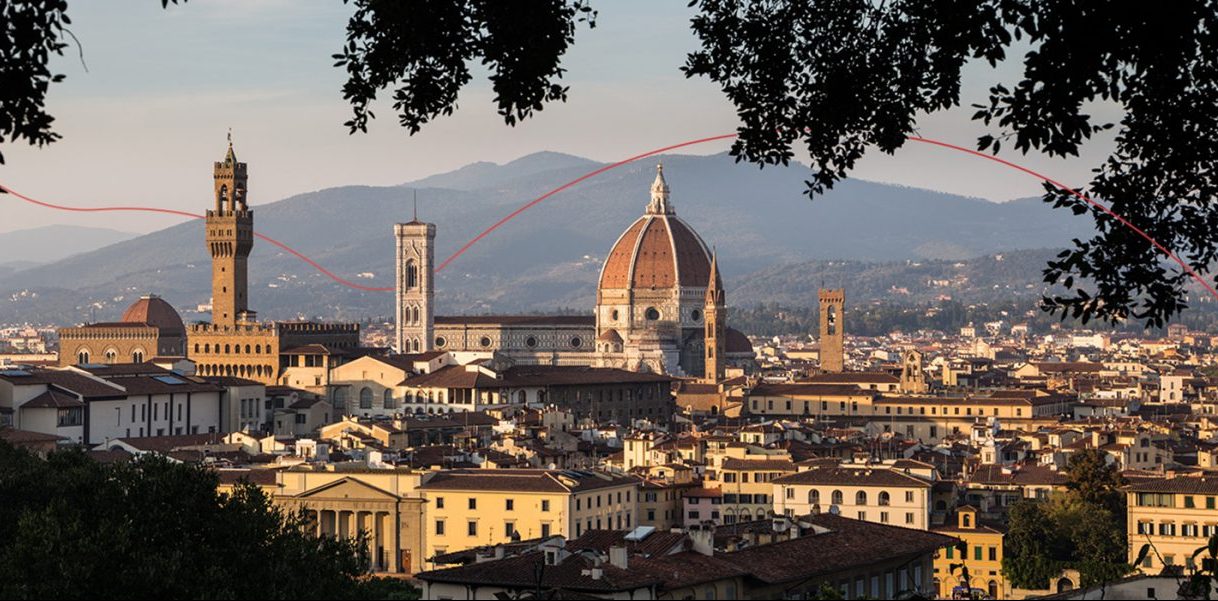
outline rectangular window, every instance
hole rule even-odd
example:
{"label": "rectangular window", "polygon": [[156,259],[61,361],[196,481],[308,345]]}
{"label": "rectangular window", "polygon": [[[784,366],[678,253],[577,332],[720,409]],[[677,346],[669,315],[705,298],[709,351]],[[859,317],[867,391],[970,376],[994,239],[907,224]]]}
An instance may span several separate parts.
{"label": "rectangular window", "polygon": [[992,546],[988,548],[988,557],[989,561],[997,561],[997,546]]}
{"label": "rectangular window", "polygon": [[915,514],[911,512],[907,512],[906,514],[905,521],[906,524],[914,524],[915,522],[915,517],[914,519]]}
{"label": "rectangular window", "polygon": [[977,561],[981,561],[983,558],[983,548],[979,545],[974,546],[974,559]]}
{"label": "rectangular window", "polygon": [[436,497],[436,508],[439,509],[443,509],[444,507],[444,497]]}
{"label": "rectangular window", "polygon": [[435,520],[435,535],[441,536],[445,534],[445,520]]}
{"label": "rectangular window", "polygon": [[1190,496],[1184,496],[1184,508],[1195,508],[1194,496],[1188,495]]}
{"label": "rectangular window", "polygon": [[906,491],[905,494],[905,502],[910,503],[914,502],[914,497],[915,493],[912,491]]}
{"label": "rectangular window", "polygon": [[477,508],[477,502],[476,498],[469,498],[468,501],[468,509],[472,510],[476,510]]}
{"label": "rectangular window", "polygon": [[1206,497],[1206,509],[1216,509],[1215,502],[1215,497]]}
{"label": "rectangular window", "polygon": [[953,559],[954,557],[954,546],[949,546],[945,547],[946,554],[946,558],[949,559]]}
{"label": "rectangular window", "polygon": [[467,522],[467,536],[477,536],[477,522],[472,520]]}
{"label": "rectangular window", "polygon": [[513,511],[514,509],[514,500],[512,499],[506,499],[505,502],[505,510],[508,511]]}
{"label": "rectangular window", "polygon": [[889,523],[889,513],[885,511],[886,512],[881,512],[880,517],[880,522],[883,523]]}
{"label": "rectangular window", "polygon": [[551,534],[551,524],[547,523],[541,523],[541,537],[549,537]]}
{"label": "rectangular window", "polygon": [[505,522],[504,527],[504,535],[510,538],[516,531],[515,526],[515,522]]}
{"label": "rectangular window", "polygon": [[550,511],[550,501],[547,499],[543,499],[541,502],[541,511],[546,512]]}

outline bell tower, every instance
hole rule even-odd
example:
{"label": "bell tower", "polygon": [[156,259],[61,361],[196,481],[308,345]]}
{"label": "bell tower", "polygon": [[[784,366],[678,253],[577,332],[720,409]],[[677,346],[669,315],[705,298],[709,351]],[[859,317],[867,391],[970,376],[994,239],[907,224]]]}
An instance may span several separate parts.
{"label": "bell tower", "polygon": [[819,289],[819,354],[821,371],[836,373],[844,371],[844,289]]}
{"label": "bell tower", "polygon": [[717,383],[723,380],[724,368],[724,355],[726,342],[725,325],[726,318],[725,295],[717,263],[717,254],[712,254],[710,269],[710,279],[707,289],[704,307],[705,333],[705,363],[704,380],[708,383]]}
{"label": "bell tower", "polygon": [[253,213],[247,206],[247,165],[236,160],[230,132],[225,160],[214,163],[214,208],[206,212],[206,241],[212,261],[212,321],[214,325],[230,327],[241,321],[253,321],[256,315],[248,307],[247,262],[253,243]]}
{"label": "bell tower", "polygon": [[907,393],[924,393],[927,389],[923,367],[923,359],[922,355],[918,350],[910,349],[903,353],[902,364],[902,371],[900,385],[900,391]]}
{"label": "bell tower", "polygon": [[436,225],[418,221],[417,212],[412,222],[395,224],[396,254],[396,301],[395,322],[396,326],[395,347],[398,353],[416,353],[432,350],[434,342],[434,273],[433,266]]}

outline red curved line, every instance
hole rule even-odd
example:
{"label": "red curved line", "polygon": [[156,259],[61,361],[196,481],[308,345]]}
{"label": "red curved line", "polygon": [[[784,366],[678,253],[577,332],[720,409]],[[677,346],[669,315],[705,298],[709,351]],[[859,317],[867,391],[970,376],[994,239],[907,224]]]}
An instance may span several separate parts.
{"label": "red curved line", "polygon": [[[41,201],[21,194],[0,183],[0,190],[26,202],[46,208],[72,212],[103,212],[126,211],[151,212],[181,216],[197,219],[204,219],[203,215],[178,210],[155,207],[123,206],[97,207],[73,207]],[[363,291],[380,292],[386,292],[395,291],[394,287],[373,287],[365,286],[351,282],[331,272],[305,255],[283,243],[266,235],[256,232],[255,236],[278,247],[300,259],[340,284]]]}
{"label": "red curved line", "polygon": [[675,149],[714,141],[734,138],[737,134],[727,134],[693,140],[649,151],[599,168],[583,175],[560,186],[527,203],[496,222],[473,238],[445,260],[436,268],[436,272],[442,271],[446,266],[465,252],[471,247],[498,228],[540,202],[587,179],[637,160]]}
{"label": "red curved line", "polygon": [[1154,247],[1179,264],[1186,273],[1199,283],[1218,300],[1218,291],[1207,281],[1198,274],[1182,259],[1151,236],[1108,207],[1095,201],[1082,193],[1040,173],[1007,160],[968,148],[940,141],[914,136],[907,136],[908,140],[934,145],[962,152],[974,156],[990,160],[1033,176],[1049,183],[1079,198],[1113,218],[1121,224],[1127,227],[1151,243]]}
{"label": "red curved line", "polygon": [[[1197,273],[1182,259],[1151,236],[1115,212],[1078,191],[1040,173],[1007,160],[954,144],[917,136],[908,136],[907,140],[938,146],[995,162],[1045,181],[1079,198],[1118,221],[1148,241],[1158,250],[1180,265],[1185,272],[1218,299],[1218,291]],[[534,206],[554,195],[597,175],[641,159],[671,150],[709,142],[735,138],[738,134],[733,133],[702,138],[671,145],[639,154],[594,170],[564,184],[523,205],[484,230],[443,261],[435,271],[441,271],[475,244],[500,227]],[[40,201],[18,193],[0,183],[0,189],[26,202],[47,208],[77,212],[140,211],[175,215],[201,219],[202,215],[177,210],[154,207],[72,207]],[[254,234],[260,238],[297,257],[338,283],[361,291],[384,292],[395,291],[394,287],[370,287],[351,282],[331,272],[305,255],[279,241],[259,233]]]}

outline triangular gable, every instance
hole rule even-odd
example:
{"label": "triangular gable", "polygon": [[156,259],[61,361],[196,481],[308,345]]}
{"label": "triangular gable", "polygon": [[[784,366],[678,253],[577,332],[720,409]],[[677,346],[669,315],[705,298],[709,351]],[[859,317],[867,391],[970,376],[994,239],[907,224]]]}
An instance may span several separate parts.
{"label": "triangular gable", "polygon": [[399,496],[380,488],[350,477],[345,478],[328,483],[300,493],[293,497],[302,499],[314,497],[339,498],[368,499],[367,498],[400,500]]}

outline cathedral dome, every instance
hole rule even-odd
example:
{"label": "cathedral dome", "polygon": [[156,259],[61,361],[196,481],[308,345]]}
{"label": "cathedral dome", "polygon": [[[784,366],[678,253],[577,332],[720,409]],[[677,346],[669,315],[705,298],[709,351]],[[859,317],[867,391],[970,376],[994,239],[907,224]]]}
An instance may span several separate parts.
{"label": "cathedral dome", "polygon": [[179,315],[171,305],[156,295],[146,295],[128,307],[122,317],[121,321],[127,323],[138,323],[157,327],[165,334],[185,334],[185,327]]}
{"label": "cathedral dome", "polygon": [[604,264],[599,282],[599,289],[654,289],[684,287],[707,287],[710,277],[710,254],[705,244],[693,229],[677,217],[668,199],[669,189],[663,177],[662,167],[658,167],[656,179],[652,186],[652,201],[648,206],[646,214],[631,225],[617,240]]}

